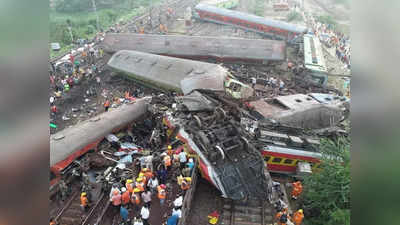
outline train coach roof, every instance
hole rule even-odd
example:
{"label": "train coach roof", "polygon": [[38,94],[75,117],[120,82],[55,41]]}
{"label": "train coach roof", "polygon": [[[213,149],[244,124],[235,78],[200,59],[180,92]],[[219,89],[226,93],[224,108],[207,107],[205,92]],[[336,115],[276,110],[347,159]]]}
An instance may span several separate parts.
{"label": "train coach roof", "polygon": [[168,87],[174,87],[181,90],[185,95],[196,89],[203,89],[215,91],[224,91],[224,80],[228,73],[226,69],[220,65],[170,57],[134,51],[122,50],[114,54],[108,63],[109,66],[120,71],[132,74],[139,79],[147,80],[149,82],[156,82]]}
{"label": "train coach roof", "polygon": [[303,26],[300,26],[280,21],[273,20],[241,12],[237,11],[229,10],[212,6],[205,4],[199,4],[194,8],[197,10],[201,10],[213,13],[237,18],[255,23],[262,24],[269,26],[276,27],[297,33],[305,33],[307,30],[307,28]]}
{"label": "train coach roof", "polygon": [[101,114],[72,127],[63,130],[50,136],[50,167],[65,159],[74,152],[81,149],[105,136],[110,133],[116,128],[122,127],[146,114],[147,110],[147,103],[151,98],[149,97],[137,100],[135,103],[127,105],[123,105],[106,113]]}
{"label": "train coach roof", "polygon": [[156,54],[180,56],[183,57],[200,57],[209,56],[219,58],[231,58],[257,60],[285,60],[286,44],[284,41],[257,39],[251,39],[224,37],[191,36],[181,35],[163,35],[141,34],[119,34],[107,34],[102,44],[107,52],[115,52],[121,50],[132,50]]}

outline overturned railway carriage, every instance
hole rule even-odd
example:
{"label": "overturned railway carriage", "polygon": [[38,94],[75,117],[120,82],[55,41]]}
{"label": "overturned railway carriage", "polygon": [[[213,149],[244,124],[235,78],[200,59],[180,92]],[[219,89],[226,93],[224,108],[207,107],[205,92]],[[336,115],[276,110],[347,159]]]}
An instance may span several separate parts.
{"label": "overturned railway carriage", "polygon": [[208,90],[218,92],[226,92],[235,98],[247,98],[253,95],[253,89],[250,87],[236,80],[225,68],[220,65],[170,57],[134,51],[123,50],[115,53],[109,61],[107,65],[127,78],[136,80],[144,85],[163,90],[174,91],[179,93],[188,94],[195,90]]}
{"label": "overturned railway carriage", "polygon": [[241,135],[237,125],[233,121],[227,120],[221,118],[217,123],[210,127],[205,128],[193,129],[193,126],[179,118],[175,118],[168,114],[164,119],[165,124],[172,130],[174,130],[178,139],[185,143],[190,153],[197,155],[199,158],[199,165],[203,177],[221,191],[223,197],[235,200],[256,199],[268,199],[271,192],[272,184],[266,171],[260,152]]}
{"label": "overturned railway carriage", "polygon": [[273,61],[282,61],[286,59],[286,43],[282,41],[255,39],[248,39],[224,37],[184,36],[186,35],[162,35],[140,34],[116,34],[112,33],[106,35],[102,45],[106,52],[113,53],[122,50],[131,50],[162,55],[189,59],[204,60],[212,59],[220,62],[245,63],[265,63]]}
{"label": "overturned railway carriage", "polygon": [[147,103],[150,98],[143,98],[130,105],[124,105],[107,113],[102,114],[70,128],[67,128],[55,134],[50,136],[50,192],[53,193],[56,185],[71,164],[77,159],[86,153],[92,150],[96,151],[98,145],[104,138],[108,134],[122,129],[127,127],[133,122],[146,116],[147,112]]}
{"label": "overturned railway carriage", "polygon": [[298,36],[302,35],[308,31],[306,27],[296,25],[274,20],[269,19],[245,13],[216,7],[204,4],[199,4],[195,6],[196,16],[201,19],[207,21],[223,24],[229,25],[242,28],[246,30],[257,32],[275,38],[283,40],[290,41],[294,40]]}

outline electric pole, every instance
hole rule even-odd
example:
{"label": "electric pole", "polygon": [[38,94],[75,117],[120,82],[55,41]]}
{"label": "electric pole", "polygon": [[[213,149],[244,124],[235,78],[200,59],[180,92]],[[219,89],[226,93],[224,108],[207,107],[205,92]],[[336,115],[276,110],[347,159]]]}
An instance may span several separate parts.
{"label": "electric pole", "polygon": [[92,0],[93,9],[96,15],[96,19],[97,31],[99,31],[99,19],[96,6],[95,1],[96,0]]}

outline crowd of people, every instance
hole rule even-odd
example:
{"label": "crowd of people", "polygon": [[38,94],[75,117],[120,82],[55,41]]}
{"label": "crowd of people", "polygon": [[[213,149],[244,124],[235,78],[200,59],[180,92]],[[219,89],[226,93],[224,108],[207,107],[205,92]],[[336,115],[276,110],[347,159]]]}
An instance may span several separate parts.
{"label": "crowd of people", "polygon": [[[288,206],[283,200],[283,193],[280,189],[280,183],[278,182],[273,182],[273,186],[280,195],[279,197],[279,201],[276,203],[275,208],[277,212],[275,216],[278,225],[301,225],[302,222],[304,218],[303,210],[301,209],[297,210],[296,212],[291,215],[290,215],[288,210]],[[296,181],[291,184],[292,188],[291,197],[293,200],[297,200],[300,195],[301,194],[303,189],[302,185],[300,181]]]}
{"label": "crowd of people", "polygon": [[[161,209],[166,209],[169,216],[164,221],[164,225],[177,225],[178,222],[182,215],[182,207],[185,194],[190,189],[192,180],[192,175],[195,165],[194,159],[188,156],[188,155],[182,146],[173,149],[172,145],[168,145],[167,149],[159,155],[159,162],[151,155],[138,158],[132,162],[137,168],[138,173],[128,179],[121,179],[112,184],[111,190],[103,190],[109,192],[109,198],[115,214],[119,213],[122,220],[120,224],[150,225],[149,219],[152,214],[152,208],[154,204]],[[82,210],[86,211],[92,205],[88,198],[87,188],[82,188],[80,202]],[[178,187],[177,195],[173,197],[174,188]],[[172,201],[172,211],[166,201]],[[156,198],[158,203],[153,202]]]}
{"label": "crowd of people", "polygon": [[335,30],[332,25],[323,23],[317,21],[311,16],[310,21],[312,26],[313,32],[323,43],[325,43],[327,47],[335,49],[336,57],[344,64],[346,68],[351,69],[351,59],[350,61],[351,54],[350,37],[345,35],[340,32]]}
{"label": "crowd of people", "polygon": [[97,76],[100,72],[97,65],[97,61],[103,57],[104,53],[101,48],[96,48],[92,45],[86,45],[81,49],[80,54],[76,54],[76,52],[72,52],[67,56],[68,60],[58,63],[50,62],[49,77],[50,81],[50,85],[52,92],[50,95],[50,115],[55,116],[59,111],[56,105],[57,101],[62,98],[75,86],[80,84],[83,80],[96,79],[97,83],[101,83],[101,78]]}

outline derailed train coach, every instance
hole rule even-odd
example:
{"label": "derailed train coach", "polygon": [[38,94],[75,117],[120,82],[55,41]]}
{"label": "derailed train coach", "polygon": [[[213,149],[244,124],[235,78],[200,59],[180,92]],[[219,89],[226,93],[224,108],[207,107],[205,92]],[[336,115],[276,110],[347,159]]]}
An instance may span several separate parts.
{"label": "derailed train coach", "polygon": [[286,43],[282,41],[258,39],[251,39],[224,37],[190,36],[182,35],[164,35],[142,34],[133,34],[107,33],[102,44],[105,51],[112,54],[121,50],[131,50],[161,55],[188,59],[201,60],[214,60],[219,62],[234,63],[246,63],[263,64],[276,61],[282,61],[286,59]]}
{"label": "derailed train coach", "polygon": [[295,40],[299,37],[307,32],[307,28],[305,27],[292,24],[280,21],[273,20],[237,11],[230,10],[216,7],[205,4],[199,4],[195,6],[196,17],[202,20],[223,24],[229,25],[241,28],[246,30],[253,31],[259,33],[264,34],[273,38],[284,40],[291,42]]}
{"label": "derailed train coach", "polygon": [[225,93],[236,99],[246,99],[253,96],[254,90],[247,85],[242,83],[234,78],[227,69],[219,65],[215,64],[163,56],[134,51],[122,50],[114,54],[107,64],[110,67],[116,72],[129,79],[133,79],[145,86],[165,91],[173,91],[186,95],[196,90],[206,90]]}
{"label": "derailed train coach", "polygon": [[107,113],[104,113],[90,119],[72,127],[65,129],[50,136],[50,194],[54,194],[57,190],[57,185],[60,180],[66,176],[74,166],[74,162],[89,152],[97,151],[99,143],[109,134],[129,127],[133,123],[147,116],[148,114],[148,103],[152,98],[143,98],[138,100],[133,104],[122,106]]}

